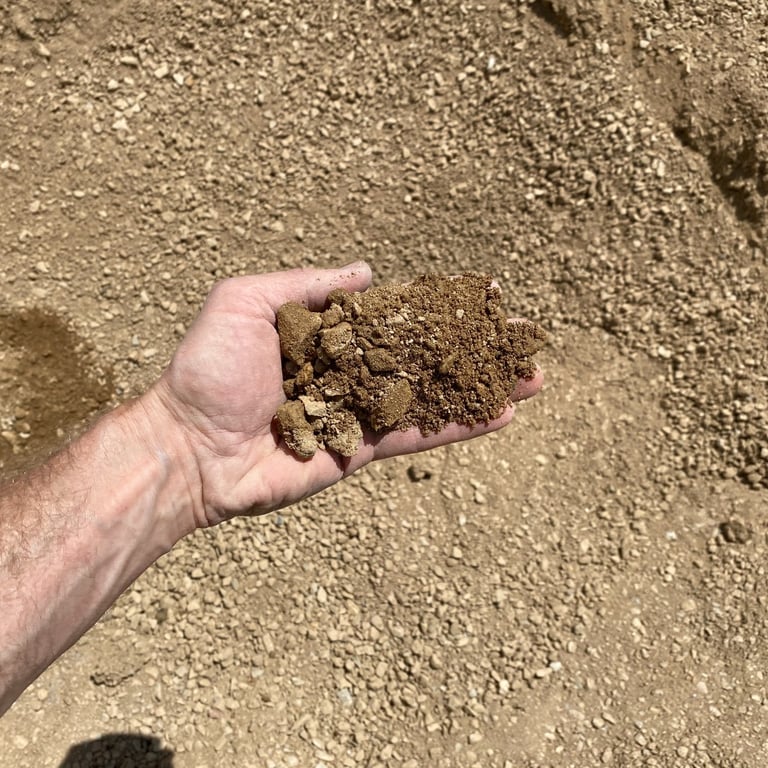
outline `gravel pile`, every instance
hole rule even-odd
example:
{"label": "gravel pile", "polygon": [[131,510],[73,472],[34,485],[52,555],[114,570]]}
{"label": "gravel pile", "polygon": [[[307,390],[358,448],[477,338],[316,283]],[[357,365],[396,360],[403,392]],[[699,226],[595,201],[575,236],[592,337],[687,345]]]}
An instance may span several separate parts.
{"label": "gravel pile", "polygon": [[[406,282],[423,273],[493,275],[501,285],[505,313],[543,325],[552,342],[539,356],[549,385],[504,433],[423,456],[388,462],[280,515],[234,522],[191,538],[140,579],[103,621],[31,688],[0,724],[3,766],[60,766],[71,746],[122,731],[143,736],[122,752],[189,766],[551,767],[595,765],[710,768],[764,765],[768,615],[764,606],[768,472],[767,168],[768,12],[764,2],[535,0],[531,2],[230,2],[187,0],[173,4],[24,0],[0,10],[0,466],[9,472],[75,430],[98,409],[139,392],[156,378],[211,286],[226,275],[367,257],[379,282]],[[108,755],[115,742],[100,739],[90,753]]]}

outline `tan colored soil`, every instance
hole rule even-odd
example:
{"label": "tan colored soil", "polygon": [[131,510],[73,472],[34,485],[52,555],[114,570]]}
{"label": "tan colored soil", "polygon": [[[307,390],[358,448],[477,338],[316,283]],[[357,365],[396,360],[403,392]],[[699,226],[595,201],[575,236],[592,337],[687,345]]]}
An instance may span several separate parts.
{"label": "tan colored soil", "polygon": [[231,274],[368,258],[379,283],[405,282],[422,273],[493,275],[501,285],[504,312],[546,326],[552,342],[537,356],[546,374],[546,388],[503,433],[417,457],[387,461],[280,515],[234,523],[194,536],[147,572],[98,625],[38,681],[0,723],[0,766],[142,765],[204,766],[475,767],[758,768],[766,764],[768,637],[766,546],[768,495],[768,112],[768,9],[764,0],[537,0],[321,2],[21,0],[0,5],[0,460],[4,472],[36,458],[98,410],[143,390],[158,375],[213,283]]}
{"label": "tan colored soil", "polygon": [[501,294],[490,277],[469,274],[455,277],[424,275],[409,283],[378,286],[363,293],[332,291],[325,312],[312,312],[297,303],[288,303],[277,311],[277,325],[283,357],[284,389],[288,401],[277,410],[277,424],[288,446],[301,458],[311,458],[319,447],[332,449],[346,457],[356,454],[365,429],[378,433],[417,427],[425,435],[439,431],[451,423],[470,426],[498,418],[509,403],[519,380],[532,379],[537,369],[532,356],[542,348],[547,334],[537,325],[524,321],[510,322],[501,308]]}

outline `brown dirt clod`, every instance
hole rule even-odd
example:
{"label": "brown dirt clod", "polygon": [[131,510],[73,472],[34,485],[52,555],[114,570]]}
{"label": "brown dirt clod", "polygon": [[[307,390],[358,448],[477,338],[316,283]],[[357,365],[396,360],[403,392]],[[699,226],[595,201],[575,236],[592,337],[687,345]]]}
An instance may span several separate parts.
{"label": "brown dirt clod", "polygon": [[291,302],[283,305],[277,312],[277,323],[280,340],[281,352],[287,359],[301,366],[305,362],[307,353],[311,348],[314,335],[320,328],[322,324],[322,319],[318,314],[311,312],[300,304]]}
{"label": "brown dirt clod", "polygon": [[279,407],[277,417],[281,432],[289,448],[302,458],[309,458],[317,452],[318,444],[313,429],[306,418],[304,406],[300,401],[290,400]]}

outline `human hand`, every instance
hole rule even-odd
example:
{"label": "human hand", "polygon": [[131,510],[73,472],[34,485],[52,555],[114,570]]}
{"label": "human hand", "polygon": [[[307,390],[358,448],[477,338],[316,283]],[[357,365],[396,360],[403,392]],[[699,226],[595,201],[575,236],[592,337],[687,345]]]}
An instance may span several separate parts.
{"label": "human hand", "polygon": [[[239,514],[256,514],[271,511],[305,498],[337,482],[373,460],[423,450],[487,433],[507,425],[515,413],[511,404],[497,420],[469,428],[452,424],[437,434],[422,436],[418,429],[381,434],[366,433],[357,454],[348,459],[328,451],[319,451],[309,460],[299,460],[278,436],[272,421],[279,405],[284,401],[280,344],[275,325],[277,308],[292,300],[316,311],[323,308],[328,292],[337,288],[362,292],[371,284],[371,271],[362,261],[336,270],[302,269],[226,280],[214,287],[201,312],[180,345],[167,371],[147,396],[155,400],[181,432],[196,466],[191,476],[199,477],[199,500],[194,504],[197,527],[212,525]],[[539,390],[542,380],[540,371],[533,380],[520,382],[512,400],[528,398]]]}

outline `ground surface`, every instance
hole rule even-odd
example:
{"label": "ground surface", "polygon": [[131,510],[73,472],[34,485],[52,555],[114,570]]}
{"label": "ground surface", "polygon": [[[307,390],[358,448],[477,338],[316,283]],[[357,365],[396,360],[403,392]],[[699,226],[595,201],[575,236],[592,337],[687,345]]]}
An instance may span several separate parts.
{"label": "ground surface", "polygon": [[94,411],[136,393],[157,376],[212,283],[230,274],[367,257],[379,281],[472,270],[497,275],[509,313],[543,323],[552,341],[540,358],[548,385],[504,433],[423,456],[386,462],[281,515],[235,522],[189,539],[142,577],[101,622],[34,685],[0,723],[2,766],[125,765],[128,752],[136,765],[213,766],[655,766],[758,767],[768,760],[767,394],[768,8],[764,0],[541,0],[517,2],[271,0],[267,2],[26,0],[0,3],[0,459],[7,471],[73,430]]}

